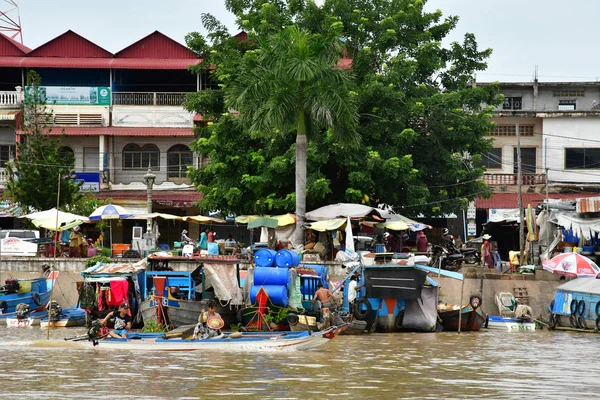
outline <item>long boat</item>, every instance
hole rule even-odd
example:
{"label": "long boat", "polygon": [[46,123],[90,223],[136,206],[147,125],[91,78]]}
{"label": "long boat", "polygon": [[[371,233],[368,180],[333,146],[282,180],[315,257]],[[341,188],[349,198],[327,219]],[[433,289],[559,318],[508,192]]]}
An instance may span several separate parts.
{"label": "long boat", "polygon": [[87,347],[92,347],[99,350],[170,351],[203,351],[210,350],[243,352],[266,351],[298,351],[314,349],[327,343],[341,333],[347,326],[343,325],[334,327],[318,332],[305,331],[299,332],[246,332],[239,334],[227,333],[220,337],[202,340],[189,340],[180,338],[172,339],[165,338],[165,333],[130,333],[127,339],[119,339],[111,338],[96,340],[75,342]]}
{"label": "long boat", "polygon": [[43,328],[50,326],[51,327],[71,327],[84,326],[86,321],[86,311],[78,307],[64,308],[61,313],[57,318],[53,318],[49,320],[47,315],[41,319],[39,325]]}
{"label": "long boat", "polygon": [[485,324],[487,316],[479,307],[473,308],[470,304],[455,310],[454,309],[442,311],[439,311],[439,316],[442,320],[441,324],[444,331],[458,331],[459,321],[459,316],[461,313],[460,320],[461,331],[479,331]]}
{"label": "long boat", "polygon": [[51,277],[47,278],[46,277],[27,279],[8,280],[4,286],[0,289],[0,325],[7,325],[7,318],[17,318],[16,309],[17,305],[24,303],[28,305],[32,313],[37,312],[43,312],[50,299],[52,285],[57,276],[58,272],[53,272]]}
{"label": "long boat", "polygon": [[495,316],[490,316],[487,317],[485,324],[485,328],[495,330],[500,330],[512,332],[525,331],[535,331],[536,327],[536,323],[532,321],[522,318]]}

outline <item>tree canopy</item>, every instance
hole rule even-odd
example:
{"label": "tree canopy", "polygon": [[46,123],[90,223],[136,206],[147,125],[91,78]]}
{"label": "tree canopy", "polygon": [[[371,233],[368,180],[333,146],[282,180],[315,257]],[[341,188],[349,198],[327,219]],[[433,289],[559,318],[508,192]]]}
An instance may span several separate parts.
{"label": "tree canopy", "polygon": [[[17,159],[7,164],[8,178],[6,194],[13,201],[32,210],[43,211],[57,206],[57,197],[59,197],[59,206],[68,208],[74,212],[73,205],[82,203],[82,196],[79,192],[80,184],[73,180],[71,176],[74,160],[73,152],[63,151],[60,139],[49,135],[52,130],[50,126],[52,114],[47,111],[45,94],[40,87],[41,81],[40,76],[34,71],[29,71],[27,79],[28,85],[28,92],[25,97],[24,104],[22,135],[22,141],[17,144]],[[60,197],[58,195],[60,179]]]}
{"label": "tree canopy", "polygon": [[485,69],[491,49],[480,50],[473,34],[466,34],[463,41],[442,45],[442,41],[457,24],[458,18],[454,16],[444,18],[441,11],[427,12],[422,0],[325,0],[322,6],[303,0],[227,0],[226,4],[248,36],[246,41],[242,36],[232,37],[222,24],[209,14],[202,15],[202,23],[209,33],[206,38],[194,32],[186,38],[188,46],[206,58],[197,68],[209,70],[211,78],[220,88],[187,96],[186,107],[203,115],[206,125],[198,130],[198,139],[191,145],[194,150],[210,159],[209,165],[191,172],[192,181],[205,194],[200,206],[205,211],[218,209],[226,212],[247,213],[275,213],[293,211],[295,202],[294,179],[294,124],[281,126],[281,131],[261,135],[239,122],[252,116],[231,114],[228,91],[247,71],[245,64],[261,44],[290,27],[321,36],[337,35],[344,50],[338,64],[350,71],[359,114],[356,130],[360,141],[357,147],[339,140],[335,130],[316,127],[309,137],[307,164],[307,205],[309,209],[335,202],[362,202],[369,205],[386,204],[407,215],[437,215],[466,207],[469,200],[488,194],[487,186],[480,178],[485,170],[480,159],[491,147],[491,140],[486,136],[491,128],[491,107],[500,101],[498,89],[495,85],[476,87],[472,83],[474,73]]}

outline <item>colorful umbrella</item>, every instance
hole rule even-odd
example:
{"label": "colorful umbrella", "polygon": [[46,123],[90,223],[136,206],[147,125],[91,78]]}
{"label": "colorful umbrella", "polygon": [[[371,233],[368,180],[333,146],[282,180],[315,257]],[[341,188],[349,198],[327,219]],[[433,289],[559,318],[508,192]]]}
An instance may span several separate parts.
{"label": "colorful umbrella", "polygon": [[592,261],[588,258],[577,253],[564,253],[543,262],[543,269],[553,273],[566,276],[580,278],[597,278],[600,273],[600,268]]}
{"label": "colorful umbrella", "polygon": [[109,205],[102,206],[95,210],[89,217],[90,220],[94,220],[119,219],[124,219],[132,216],[133,214],[128,211],[124,208],[118,205],[108,204]]}

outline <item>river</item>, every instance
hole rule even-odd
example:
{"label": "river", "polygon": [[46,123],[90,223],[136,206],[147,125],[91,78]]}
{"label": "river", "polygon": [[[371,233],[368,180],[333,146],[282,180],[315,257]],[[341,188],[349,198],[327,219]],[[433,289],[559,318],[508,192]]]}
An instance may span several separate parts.
{"label": "river", "polygon": [[600,337],[593,334],[541,331],[534,333],[483,332],[475,333],[405,333],[339,337],[317,350],[308,352],[247,354],[213,352],[208,354],[100,351],[65,347],[62,339],[85,331],[81,329],[56,329],[51,331],[51,340],[46,342],[46,331],[39,328],[0,328],[0,397],[22,398],[81,399],[95,398],[112,399],[272,398],[305,399],[349,398],[390,399],[401,398],[428,399],[480,398],[587,399],[597,398],[600,391],[600,365],[596,359]]}

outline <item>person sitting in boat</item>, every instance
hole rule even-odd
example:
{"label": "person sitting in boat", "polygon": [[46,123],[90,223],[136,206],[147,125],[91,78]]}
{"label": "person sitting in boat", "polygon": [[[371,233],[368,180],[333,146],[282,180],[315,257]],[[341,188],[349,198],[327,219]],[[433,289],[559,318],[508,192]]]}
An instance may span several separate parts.
{"label": "person sitting in boat", "polygon": [[131,329],[132,321],[132,317],[128,314],[129,310],[129,305],[126,303],[122,303],[117,310],[108,313],[105,318],[101,320],[101,326],[106,326],[109,319],[114,318],[114,329],[109,331],[109,335],[114,338],[121,339],[127,339],[127,332]]}
{"label": "person sitting in boat", "polygon": [[222,336],[221,328],[223,327],[223,321],[221,316],[216,311],[216,305],[214,301],[209,301],[207,305],[209,310],[204,309],[202,310],[193,334],[192,340],[198,340],[198,334],[201,334],[200,339],[206,339]]}

